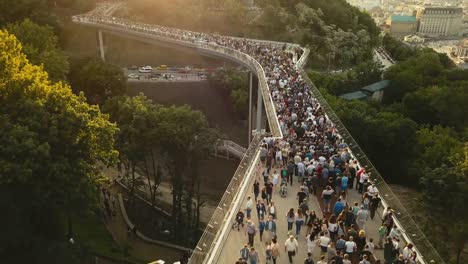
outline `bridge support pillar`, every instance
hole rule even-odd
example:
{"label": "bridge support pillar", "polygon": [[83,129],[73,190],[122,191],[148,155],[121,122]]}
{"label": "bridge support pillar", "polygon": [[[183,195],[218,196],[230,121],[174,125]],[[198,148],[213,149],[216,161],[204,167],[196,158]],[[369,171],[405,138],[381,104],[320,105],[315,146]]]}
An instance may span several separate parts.
{"label": "bridge support pillar", "polygon": [[98,30],[98,37],[99,53],[102,60],[103,61],[105,61],[105,56],[104,43],[102,30]]}
{"label": "bridge support pillar", "polygon": [[258,89],[257,102],[257,107],[256,130],[257,133],[261,133],[262,125],[262,118],[263,100],[260,85],[258,85],[257,91]]}
{"label": "bridge support pillar", "polygon": [[248,142],[250,145],[252,133],[252,98],[253,92],[252,94],[253,78],[253,74],[250,70],[249,73],[249,106],[248,129]]}

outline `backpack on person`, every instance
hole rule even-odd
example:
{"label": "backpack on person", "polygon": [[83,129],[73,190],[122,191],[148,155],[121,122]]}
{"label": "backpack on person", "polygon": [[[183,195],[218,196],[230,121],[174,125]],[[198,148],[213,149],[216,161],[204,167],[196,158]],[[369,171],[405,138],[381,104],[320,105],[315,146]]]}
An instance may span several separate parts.
{"label": "backpack on person", "polygon": [[314,263],[313,259],[309,258],[307,258],[304,260],[304,264],[314,264]]}

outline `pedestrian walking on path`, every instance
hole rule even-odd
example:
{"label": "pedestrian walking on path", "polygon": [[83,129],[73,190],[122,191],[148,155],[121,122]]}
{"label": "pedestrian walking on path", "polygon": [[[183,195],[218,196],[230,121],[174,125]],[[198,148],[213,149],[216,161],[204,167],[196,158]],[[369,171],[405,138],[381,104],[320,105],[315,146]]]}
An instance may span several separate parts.
{"label": "pedestrian walking on path", "polygon": [[288,239],[285,242],[285,251],[286,251],[288,255],[289,263],[292,264],[293,262],[293,258],[297,253],[298,255],[298,243],[294,236],[295,235],[290,235]]}

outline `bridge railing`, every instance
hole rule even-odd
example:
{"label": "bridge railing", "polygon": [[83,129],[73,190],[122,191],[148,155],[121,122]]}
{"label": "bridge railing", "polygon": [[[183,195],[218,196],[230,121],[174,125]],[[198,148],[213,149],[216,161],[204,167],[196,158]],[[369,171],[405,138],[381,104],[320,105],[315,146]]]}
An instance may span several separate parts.
{"label": "bridge railing", "polygon": [[304,71],[302,71],[302,77],[308,84],[313,95],[318,101],[326,114],[327,118],[330,119],[339,133],[340,137],[344,139],[351,151],[352,156],[358,161],[360,167],[364,167],[369,174],[370,172],[372,182],[374,182],[379,192],[382,202],[383,208],[390,207],[395,211],[394,220],[397,226],[402,232],[402,236],[406,243],[412,243],[417,253],[419,263],[431,263],[444,264],[445,262],[435,249],[405,208],[387,184],[383,178],[357,143],[343,124],[330,105]]}
{"label": "bridge railing", "polygon": [[212,261],[218,257],[233,223],[234,223],[234,218],[240,208],[243,199],[255,176],[256,166],[259,160],[260,144],[262,139],[262,135],[256,135],[253,139],[242,159],[227,188],[211,218],[206,228],[193,252],[189,262],[190,264],[213,263]]}

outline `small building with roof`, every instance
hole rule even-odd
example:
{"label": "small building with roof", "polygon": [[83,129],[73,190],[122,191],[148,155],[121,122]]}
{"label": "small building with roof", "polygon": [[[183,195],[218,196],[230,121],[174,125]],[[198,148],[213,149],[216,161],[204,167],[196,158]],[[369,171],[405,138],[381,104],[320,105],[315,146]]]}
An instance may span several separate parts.
{"label": "small building with roof", "polygon": [[348,101],[355,100],[364,100],[368,98],[369,96],[363,92],[361,91],[358,91],[354,92],[348,93],[341,95],[340,96],[340,97],[346,100],[350,100]]}
{"label": "small building with roof", "polygon": [[340,95],[340,98],[342,98],[346,100],[363,100],[370,99],[379,102],[381,102],[383,97],[384,91],[390,84],[390,80],[383,80],[364,87],[359,90],[361,91],[357,91]]}
{"label": "small building with roof", "polygon": [[387,23],[389,26],[389,31],[391,35],[397,38],[401,39],[406,36],[411,35],[416,33],[417,29],[417,20],[415,16],[393,15],[392,15]]}

